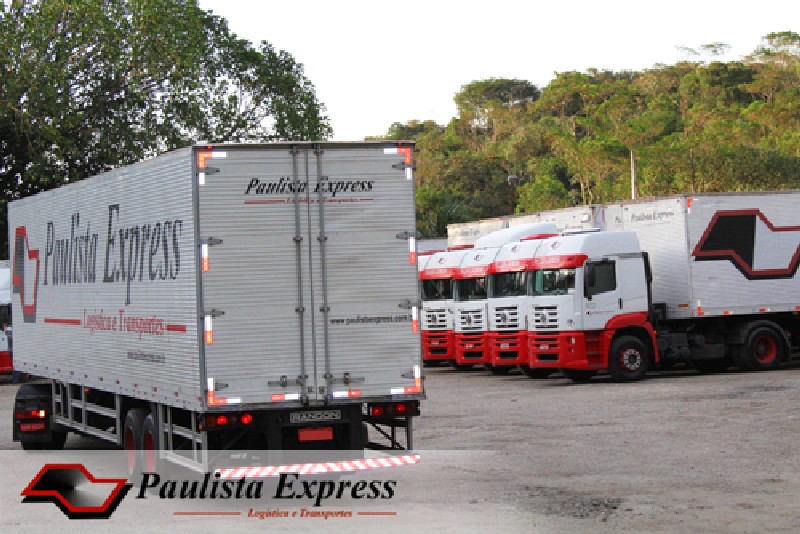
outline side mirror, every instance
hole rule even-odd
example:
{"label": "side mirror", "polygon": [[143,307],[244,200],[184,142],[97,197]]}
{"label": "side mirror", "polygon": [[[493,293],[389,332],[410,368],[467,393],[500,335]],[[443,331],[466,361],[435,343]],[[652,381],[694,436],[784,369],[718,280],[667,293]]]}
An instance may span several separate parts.
{"label": "side mirror", "polygon": [[584,295],[588,300],[592,300],[592,291],[591,291],[594,287],[596,282],[596,278],[595,269],[593,264],[586,264],[584,270]]}

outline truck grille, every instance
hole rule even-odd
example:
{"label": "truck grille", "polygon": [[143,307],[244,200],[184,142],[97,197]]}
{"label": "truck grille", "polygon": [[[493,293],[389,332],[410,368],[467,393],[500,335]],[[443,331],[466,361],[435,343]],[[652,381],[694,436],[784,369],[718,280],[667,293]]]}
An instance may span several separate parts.
{"label": "truck grille", "polygon": [[459,317],[459,324],[462,331],[467,332],[485,331],[485,319],[483,309],[473,309],[471,310],[461,310]]}
{"label": "truck grille", "polygon": [[425,310],[424,315],[423,329],[428,330],[448,330],[447,310],[443,309],[428,309],[430,310]]}
{"label": "truck grille", "polygon": [[519,311],[517,306],[510,306],[508,307],[502,307],[498,308],[494,311],[494,315],[496,327],[497,330],[519,330],[520,328]]}
{"label": "truck grille", "polygon": [[558,330],[558,310],[556,306],[536,306],[533,308],[534,330],[547,331],[554,331]]}

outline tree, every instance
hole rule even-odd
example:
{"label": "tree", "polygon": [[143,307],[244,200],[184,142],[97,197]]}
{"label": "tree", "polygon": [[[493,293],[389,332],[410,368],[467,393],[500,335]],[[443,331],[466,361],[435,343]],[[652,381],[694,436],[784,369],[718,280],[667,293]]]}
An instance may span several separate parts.
{"label": "tree", "polygon": [[[223,19],[199,8],[196,0],[85,0],[77,3],[66,0],[14,0],[0,4],[0,133],[0,187],[7,202],[201,140],[209,142],[325,138],[332,133],[322,105],[317,101],[312,85],[292,56],[264,42],[257,48],[232,34]],[[5,248],[6,202],[0,212],[0,248]]]}

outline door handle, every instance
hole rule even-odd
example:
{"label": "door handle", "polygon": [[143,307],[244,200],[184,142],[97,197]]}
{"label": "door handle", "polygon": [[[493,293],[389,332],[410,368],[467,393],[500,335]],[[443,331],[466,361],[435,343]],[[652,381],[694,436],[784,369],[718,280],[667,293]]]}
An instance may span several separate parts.
{"label": "door handle", "polygon": [[619,309],[622,310],[623,308],[623,299],[621,298],[618,299]]}

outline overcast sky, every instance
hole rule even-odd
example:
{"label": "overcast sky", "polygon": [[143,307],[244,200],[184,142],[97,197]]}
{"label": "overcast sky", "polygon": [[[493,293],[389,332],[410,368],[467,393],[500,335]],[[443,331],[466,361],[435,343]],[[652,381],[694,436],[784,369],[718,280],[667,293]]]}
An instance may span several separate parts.
{"label": "overcast sky", "polygon": [[739,59],[752,52],[769,32],[800,31],[800,0],[751,1],[731,0],[668,0],[661,2],[619,0],[562,2],[525,0],[406,0],[401,2],[349,0],[200,0],[201,7],[227,19],[232,32],[257,44],[264,40],[288,52],[303,65],[305,73],[315,86],[318,99],[325,104],[337,140],[362,140],[365,136],[385,134],[391,123],[430,119],[445,125],[456,113],[453,97],[468,82],[493,77],[520,78],[544,88],[557,72],[589,69],[640,70],[693,58],[679,48],[700,49],[702,45],[719,42],[731,45],[729,52],[718,59],[725,61]]}

